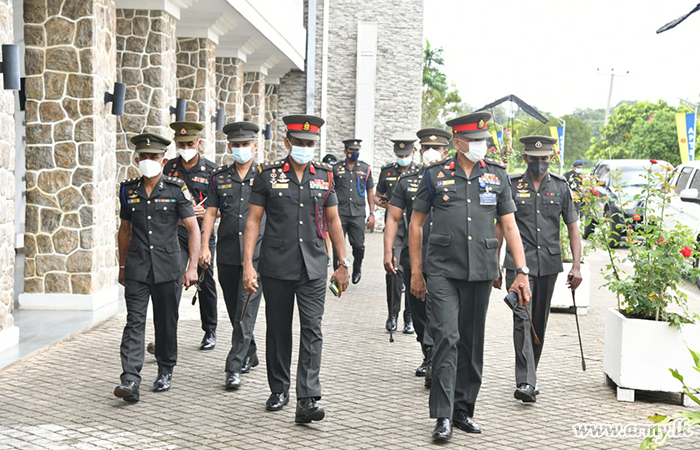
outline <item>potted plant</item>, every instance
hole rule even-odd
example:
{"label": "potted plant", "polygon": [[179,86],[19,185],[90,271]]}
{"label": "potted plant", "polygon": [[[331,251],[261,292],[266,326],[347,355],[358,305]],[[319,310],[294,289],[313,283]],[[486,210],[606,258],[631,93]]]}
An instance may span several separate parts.
{"label": "potted plant", "polygon": [[[673,392],[682,392],[678,385],[668,376],[665,368],[675,366],[686,358],[684,342],[700,342],[700,326],[697,315],[691,316],[687,310],[687,295],[679,288],[685,277],[696,279],[700,273],[691,263],[698,254],[694,234],[689,228],[679,224],[663,227],[668,205],[675,192],[669,181],[672,169],[669,165],[661,171],[651,169],[656,160],[650,160],[645,186],[631,201],[638,207],[630,218],[622,214],[603,215],[597,210],[599,192],[596,178],[584,179],[583,208],[587,227],[592,217],[599,217],[595,231],[589,238],[589,245],[607,252],[609,261],[604,270],[605,286],[617,295],[617,307],[607,310],[604,355],[604,370],[608,384],[616,383],[618,400],[634,401],[634,389]],[[613,173],[611,186],[614,192],[619,192],[620,173]],[[700,386],[700,373],[691,373],[691,384]],[[686,372],[694,372],[689,363],[679,368]],[[624,242],[628,248],[622,249],[615,244]]]}

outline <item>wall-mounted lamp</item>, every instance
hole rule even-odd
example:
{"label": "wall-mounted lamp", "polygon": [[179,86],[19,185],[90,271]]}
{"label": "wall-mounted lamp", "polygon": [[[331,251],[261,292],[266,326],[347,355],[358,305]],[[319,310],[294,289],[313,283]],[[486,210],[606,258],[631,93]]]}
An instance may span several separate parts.
{"label": "wall-mounted lamp", "polygon": [[20,111],[25,111],[26,109],[26,77],[21,77],[20,82],[19,99]]}
{"label": "wall-mounted lamp", "polygon": [[186,99],[178,98],[176,103],[176,107],[170,107],[170,115],[175,114],[175,121],[179,122],[185,120],[186,104]]}
{"label": "wall-mounted lamp", "polygon": [[104,98],[105,104],[112,102],[111,114],[118,116],[122,116],[124,112],[124,108],[126,87],[126,83],[115,82],[114,84],[113,93],[106,92]]}
{"label": "wall-mounted lamp", "polygon": [[218,109],[216,115],[211,118],[213,124],[214,122],[216,131],[222,131],[223,129],[225,118],[225,111],[222,107],[221,109]]}
{"label": "wall-mounted lamp", "polygon": [[244,118],[244,121],[247,122],[251,122],[252,120],[249,116],[248,118]]}
{"label": "wall-mounted lamp", "polygon": [[267,141],[271,141],[272,139],[272,128],[271,124],[267,124],[265,128],[264,137],[265,140]]}
{"label": "wall-mounted lamp", "polygon": [[7,44],[2,44],[2,60],[0,63],[0,70],[3,74],[4,90],[20,90],[20,76],[19,53],[19,48],[17,45]]}

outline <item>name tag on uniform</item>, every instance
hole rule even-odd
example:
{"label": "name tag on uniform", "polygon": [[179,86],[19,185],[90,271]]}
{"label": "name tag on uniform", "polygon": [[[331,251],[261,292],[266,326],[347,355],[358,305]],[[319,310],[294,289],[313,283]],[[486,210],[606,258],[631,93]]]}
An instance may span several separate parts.
{"label": "name tag on uniform", "polygon": [[140,203],[140,198],[135,198],[131,199],[127,199],[127,203],[129,204]]}
{"label": "name tag on uniform", "polygon": [[454,185],[455,184],[455,180],[453,179],[449,179],[451,180],[441,180],[437,182],[437,187],[450,185]]}
{"label": "name tag on uniform", "polygon": [[516,194],[516,198],[530,198],[531,194],[529,192],[523,193],[519,192]]}
{"label": "name tag on uniform", "polygon": [[407,188],[407,192],[417,192],[418,188],[419,187],[410,187],[410,186]]}
{"label": "name tag on uniform", "polygon": [[328,181],[326,181],[319,179],[312,179],[314,180],[310,180],[310,189],[330,190],[330,185]]}
{"label": "name tag on uniform", "polygon": [[343,168],[342,170],[338,170],[337,173],[338,175],[345,174],[345,170]]}
{"label": "name tag on uniform", "polygon": [[221,185],[220,188],[223,189],[231,188],[232,186],[232,184],[223,184],[225,185]]}
{"label": "name tag on uniform", "polygon": [[480,205],[496,205],[497,201],[497,196],[496,194],[491,192],[492,193],[481,193],[480,196]]}
{"label": "name tag on uniform", "polygon": [[390,180],[392,181],[397,180],[397,177],[387,177],[386,180]]}
{"label": "name tag on uniform", "polygon": [[274,183],[276,184],[272,184],[272,189],[287,189],[289,185],[286,183]]}

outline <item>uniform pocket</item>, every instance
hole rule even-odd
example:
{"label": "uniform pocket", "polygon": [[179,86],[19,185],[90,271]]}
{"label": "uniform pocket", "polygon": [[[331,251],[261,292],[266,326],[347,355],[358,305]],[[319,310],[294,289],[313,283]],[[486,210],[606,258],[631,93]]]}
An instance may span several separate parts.
{"label": "uniform pocket", "polygon": [[498,248],[498,239],[494,238],[486,238],[484,239],[485,247],[489,249],[493,249]]}
{"label": "uniform pocket", "polygon": [[559,255],[563,252],[562,251],[561,247],[557,246],[549,246],[548,249],[549,253],[553,255]]}
{"label": "uniform pocket", "polygon": [[452,236],[448,235],[437,234],[431,233],[429,237],[429,243],[432,245],[442,246],[446,247],[449,246],[452,240]]}

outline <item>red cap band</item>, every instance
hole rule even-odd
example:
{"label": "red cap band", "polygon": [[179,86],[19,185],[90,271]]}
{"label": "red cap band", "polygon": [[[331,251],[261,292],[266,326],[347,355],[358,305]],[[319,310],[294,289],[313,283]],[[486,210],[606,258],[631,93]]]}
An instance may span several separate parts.
{"label": "red cap band", "polygon": [[318,126],[312,125],[307,123],[301,124],[302,123],[296,124],[287,124],[287,130],[298,131],[311,132],[318,133],[320,128]]}
{"label": "red cap band", "polygon": [[478,123],[469,123],[465,124],[462,124],[453,126],[452,129],[453,132],[465,131],[486,130],[487,130],[487,126],[486,123],[483,123],[483,126],[480,128]]}

